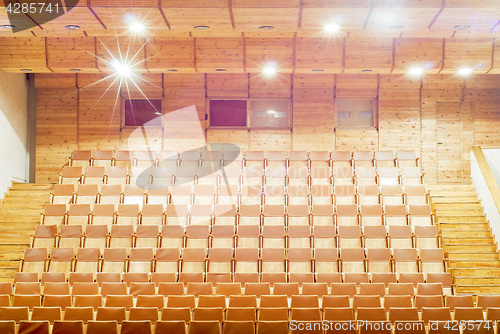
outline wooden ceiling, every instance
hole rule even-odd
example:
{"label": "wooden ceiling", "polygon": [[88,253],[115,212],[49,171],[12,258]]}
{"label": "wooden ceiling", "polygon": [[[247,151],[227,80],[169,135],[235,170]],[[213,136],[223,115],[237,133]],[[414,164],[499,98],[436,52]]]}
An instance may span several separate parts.
{"label": "wooden ceiling", "polygon": [[[43,73],[66,73],[73,69],[94,73],[110,71],[110,61],[121,53],[129,60],[134,57],[135,70],[163,73],[167,71],[212,73],[222,69],[229,73],[260,72],[267,62],[274,61],[279,72],[309,73],[319,69],[326,73],[360,73],[368,69],[375,73],[402,73],[417,65],[424,67],[427,73],[455,73],[460,67],[469,67],[477,73],[500,73],[500,27],[500,0],[493,0],[80,0],[75,8],[56,19],[16,33],[8,29],[0,29],[0,69],[16,72],[25,69]],[[129,29],[130,20],[142,22],[147,28],[143,36],[133,35]],[[325,33],[324,26],[329,23],[337,23],[342,29],[336,33]],[[5,6],[0,8],[0,25],[9,24]],[[71,24],[80,26],[79,30],[69,30],[64,27]],[[198,25],[206,25],[210,29],[203,30],[193,29]],[[274,29],[259,29],[270,25]]]}

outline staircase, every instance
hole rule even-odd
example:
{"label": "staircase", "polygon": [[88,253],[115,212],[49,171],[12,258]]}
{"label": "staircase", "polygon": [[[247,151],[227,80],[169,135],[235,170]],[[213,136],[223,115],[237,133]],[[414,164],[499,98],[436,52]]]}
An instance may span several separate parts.
{"label": "staircase", "polygon": [[432,208],[436,215],[436,221],[442,237],[442,246],[448,259],[448,270],[452,275],[456,293],[471,294],[497,294],[500,290],[500,259],[496,244],[484,212],[473,185],[430,185],[426,187],[430,190]]}
{"label": "staircase", "polygon": [[53,184],[35,184],[13,183],[6,194],[4,199],[0,204],[0,282],[12,282],[15,273],[19,268],[19,259],[22,258],[25,248],[29,246],[31,236],[34,232],[35,226],[40,223],[40,215],[50,198],[49,195],[53,188]]}

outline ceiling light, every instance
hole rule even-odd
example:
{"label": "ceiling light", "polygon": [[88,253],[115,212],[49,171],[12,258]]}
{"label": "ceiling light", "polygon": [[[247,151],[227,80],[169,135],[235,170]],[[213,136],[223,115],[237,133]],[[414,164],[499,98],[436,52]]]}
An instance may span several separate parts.
{"label": "ceiling light", "polygon": [[409,70],[409,74],[413,76],[421,76],[424,72],[423,68],[419,67],[414,67]]}
{"label": "ceiling light", "polygon": [[327,24],[324,28],[325,31],[331,33],[338,32],[340,30],[340,26],[339,25],[334,23]]}
{"label": "ceiling light", "polygon": [[222,69],[218,68],[220,69],[215,69],[216,72],[225,72],[226,70],[227,69]]}
{"label": "ceiling light", "polygon": [[209,26],[203,25],[196,25],[198,26],[194,26],[194,29],[202,30],[206,30],[209,29]]}
{"label": "ceiling light", "polygon": [[402,29],[405,27],[402,25],[390,25],[389,28],[392,29]]}
{"label": "ceiling light", "polygon": [[80,26],[76,25],[72,25],[72,24],[70,25],[66,25],[65,28],[69,30],[76,30],[80,29]]}
{"label": "ceiling light", "polygon": [[144,32],[145,28],[145,27],[142,23],[138,22],[134,22],[130,24],[129,29],[133,32],[137,33],[141,33]]}
{"label": "ceiling light", "polygon": [[370,69],[364,69],[360,71],[363,73],[369,73],[374,72]]}
{"label": "ceiling light", "polygon": [[21,72],[28,73],[33,71],[30,69],[21,69]]}
{"label": "ceiling light", "polygon": [[274,26],[268,25],[262,25],[264,26],[260,26],[259,29],[267,30],[271,30],[274,29]]}
{"label": "ceiling light", "polygon": [[277,112],[274,110],[268,110],[267,113],[270,114],[274,114]]}
{"label": "ceiling light", "polygon": [[116,70],[116,71],[120,76],[124,77],[128,77],[131,73],[131,68],[126,64],[119,61],[115,59],[115,60],[112,61],[111,64]]}
{"label": "ceiling light", "polygon": [[266,65],[263,70],[263,74],[267,76],[274,76],[276,73],[276,65],[272,63],[270,63]]}
{"label": "ceiling light", "polygon": [[313,69],[313,72],[316,73],[320,73],[324,71],[323,69]]}
{"label": "ceiling light", "polygon": [[167,72],[176,72],[179,70],[175,69],[167,69]]}
{"label": "ceiling light", "polygon": [[70,69],[71,72],[79,72],[82,70],[80,69]]}
{"label": "ceiling light", "polygon": [[468,76],[472,74],[473,70],[472,68],[461,68],[458,70],[458,74],[462,76]]}
{"label": "ceiling light", "polygon": [[457,30],[466,30],[470,28],[470,25],[456,25],[455,28]]}
{"label": "ceiling light", "polygon": [[5,25],[0,25],[0,28],[5,29],[14,29],[15,27],[14,25],[8,24],[3,24]]}

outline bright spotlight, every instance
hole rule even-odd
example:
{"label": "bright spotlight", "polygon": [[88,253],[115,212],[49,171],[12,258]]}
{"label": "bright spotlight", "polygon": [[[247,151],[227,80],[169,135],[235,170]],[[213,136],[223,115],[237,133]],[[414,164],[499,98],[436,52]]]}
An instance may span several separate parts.
{"label": "bright spotlight", "polygon": [[145,28],[145,27],[142,23],[136,22],[134,22],[130,24],[129,28],[131,31],[136,33],[140,33],[144,32]]}
{"label": "bright spotlight", "polygon": [[340,26],[339,25],[334,23],[329,23],[331,24],[327,24],[324,28],[325,31],[329,33],[334,33],[339,31],[340,30]]}
{"label": "bright spotlight", "polygon": [[458,74],[465,77],[466,76],[468,76],[472,74],[473,70],[474,69],[468,68],[460,68],[458,72]]}
{"label": "bright spotlight", "polygon": [[269,64],[265,66],[263,70],[263,74],[267,76],[273,76],[275,75],[277,71],[276,66],[275,64]]}
{"label": "bright spotlight", "polygon": [[419,67],[414,67],[409,70],[409,74],[412,76],[421,76],[424,72],[423,68]]}
{"label": "bright spotlight", "polygon": [[128,77],[131,73],[131,68],[126,64],[119,61],[115,59],[115,60],[112,61],[111,65],[115,68],[117,73],[121,76],[124,77]]}

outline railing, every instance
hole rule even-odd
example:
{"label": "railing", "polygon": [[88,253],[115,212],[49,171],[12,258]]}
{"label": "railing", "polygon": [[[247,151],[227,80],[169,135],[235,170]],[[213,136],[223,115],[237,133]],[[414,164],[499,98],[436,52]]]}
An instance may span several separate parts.
{"label": "railing", "polygon": [[476,146],[472,148],[471,157],[471,174],[472,180],[485,211],[485,213],[490,223],[491,228],[497,242],[497,248],[499,247],[500,233],[500,190],[496,182],[493,174],[489,166],[486,158],[480,146]]}
{"label": "railing", "polygon": [[27,183],[29,182],[25,179],[17,177],[13,176],[15,177],[12,177],[11,181],[14,182]]}

